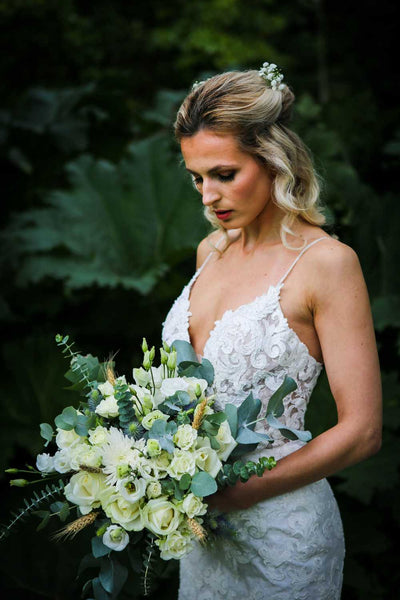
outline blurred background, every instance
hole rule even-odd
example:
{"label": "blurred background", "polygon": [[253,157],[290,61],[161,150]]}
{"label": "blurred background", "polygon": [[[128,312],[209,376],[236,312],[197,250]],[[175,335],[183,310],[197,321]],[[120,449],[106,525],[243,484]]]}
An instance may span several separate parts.
{"label": "blurred background", "polygon": [[[4,468],[33,463],[35,454],[43,450],[38,423],[51,422],[64,406],[78,401],[64,386],[66,365],[54,342],[55,333],[69,333],[84,353],[93,353],[103,360],[116,351],[117,371],[129,375],[133,364],[139,362],[142,336],[158,348],[162,322],[172,302],[195,270],[195,246],[208,231],[199,200],[181,166],[179,151],[172,137],[172,124],[177,107],[193,82],[226,69],[259,68],[265,60],[278,63],[298,98],[294,127],[311,149],[317,169],[325,181],[323,194],[333,232],[358,252],[369,288],[382,368],[385,413],[383,448],[378,455],[330,479],[341,509],[347,542],[343,600],[398,598],[399,572],[397,545],[400,521],[399,462],[400,397],[399,374],[400,332],[400,210],[398,176],[400,148],[398,65],[394,58],[398,35],[398,4],[387,0],[358,2],[318,0],[96,0],[0,0],[0,100],[1,232],[0,317],[1,327],[0,432],[1,522],[8,522],[9,511],[18,509],[32,490],[10,489]],[[60,544],[50,541],[48,530],[35,534],[35,518],[0,545],[1,598],[30,600],[79,598],[83,579],[75,580],[76,567],[88,541],[84,534],[73,542]],[[321,378],[310,405],[308,424],[315,436],[335,422],[335,409],[325,377]],[[170,564],[160,597],[176,599],[177,570]],[[140,598],[135,585],[122,598]]]}

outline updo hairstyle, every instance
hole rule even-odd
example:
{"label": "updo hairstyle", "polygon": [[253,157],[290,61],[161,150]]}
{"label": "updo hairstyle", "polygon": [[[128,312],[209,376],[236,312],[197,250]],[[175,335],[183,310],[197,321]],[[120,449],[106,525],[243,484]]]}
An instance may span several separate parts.
{"label": "updo hairstyle", "polygon": [[[273,198],[277,206],[284,211],[280,233],[283,245],[292,248],[287,239],[287,235],[295,235],[291,228],[298,216],[313,225],[323,225],[325,220],[319,201],[319,185],[308,150],[298,136],[288,127],[291,117],[294,95],[286,84],[282,90],[273,90],[255,69],[243,72],[227,72],[213,77],[197,85],[187,96],[179,109],[174,126],[175,136],[179,142],[185,137],[191,137],[201,130],[206,129],[218,134],[230,134],[235,137],[241,151],[251,154],[268,168],[273,178]],[[207,219],[216,229],[225,230],[210,209],[206,207],[204,212]]]}

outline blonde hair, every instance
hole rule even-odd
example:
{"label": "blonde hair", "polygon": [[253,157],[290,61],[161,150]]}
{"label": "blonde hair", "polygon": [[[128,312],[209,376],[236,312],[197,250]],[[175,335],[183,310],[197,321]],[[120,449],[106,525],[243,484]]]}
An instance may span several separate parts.
{"label": "blonde hair", "polygon": [[[217,133],[234,135],[241,150],[252,155],[263,163],[269,170],[273,178],[273,197],[276,204],[284,213],[280,233],[283,245],[291,248],[286,235],[296,236],[291,229],[298,216],[313,225],[323,225],[325,220],[319,198],[320,188],[309,152],[299,137],[287,126],[291,118],[294,95],[287,85],[282,91],[270,89],[258,71],[250,70],[242,72],[227,72],[213,77],[203,82],[191,91],[180,106],[174,126],[175,135],[179,142],[185,137],[191,137],[204,128]],[[217,229],[224,231],[215,215],[205,207],[205,217]]]}

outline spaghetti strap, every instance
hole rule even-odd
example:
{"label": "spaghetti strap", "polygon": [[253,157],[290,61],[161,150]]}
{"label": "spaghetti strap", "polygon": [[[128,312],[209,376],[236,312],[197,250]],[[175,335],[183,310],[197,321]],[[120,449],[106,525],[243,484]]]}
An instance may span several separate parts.
{"label": "spaghetti strap", "polygon": [[[192,279],[192,280],[191,284],[196,279],[203,269],[211,257],[214,252],[214,250],[212,250],[207,256],[203,263],[195,273]],[[218,248],[221,242],[225,236],[223,234],[217,241],[215,244],[215,247]]]}
{"label": "spaghetti strap", "polygon": [[318,242],[325,239],[330,239],[325,236],[324,236],[314,240],[310,243],[304,248],[302,250],[296,258],[292,264],[281,279],[279,281],[278,285],[282,285],[287,277],[290,273],[303,254],[312,246]]}

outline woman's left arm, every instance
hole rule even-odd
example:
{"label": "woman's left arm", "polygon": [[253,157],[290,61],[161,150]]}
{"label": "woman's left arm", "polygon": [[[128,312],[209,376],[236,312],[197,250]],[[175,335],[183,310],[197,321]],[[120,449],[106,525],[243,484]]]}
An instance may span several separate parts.
{"label": "woman's left arm", "polygon": [[366,458],[379,450],[381,442],[381,387],[378,356],[367,290],[358,259],[353,250],[339,242],[324,243],[316,259],[318,263],[313,271],[319,275],[310,284],[308,303],[313,314],[315,327],[320,343],[329,384],[337,406],[338,420],[336,425],[312,440],[302,448],[277,462],[277,466],[260,478],[254,476],[245,484],[239,483],[232,487],[228,487],[208,499],[210,507],[225,511],[247,508],[258,502],[293,490],[319,480]]}

